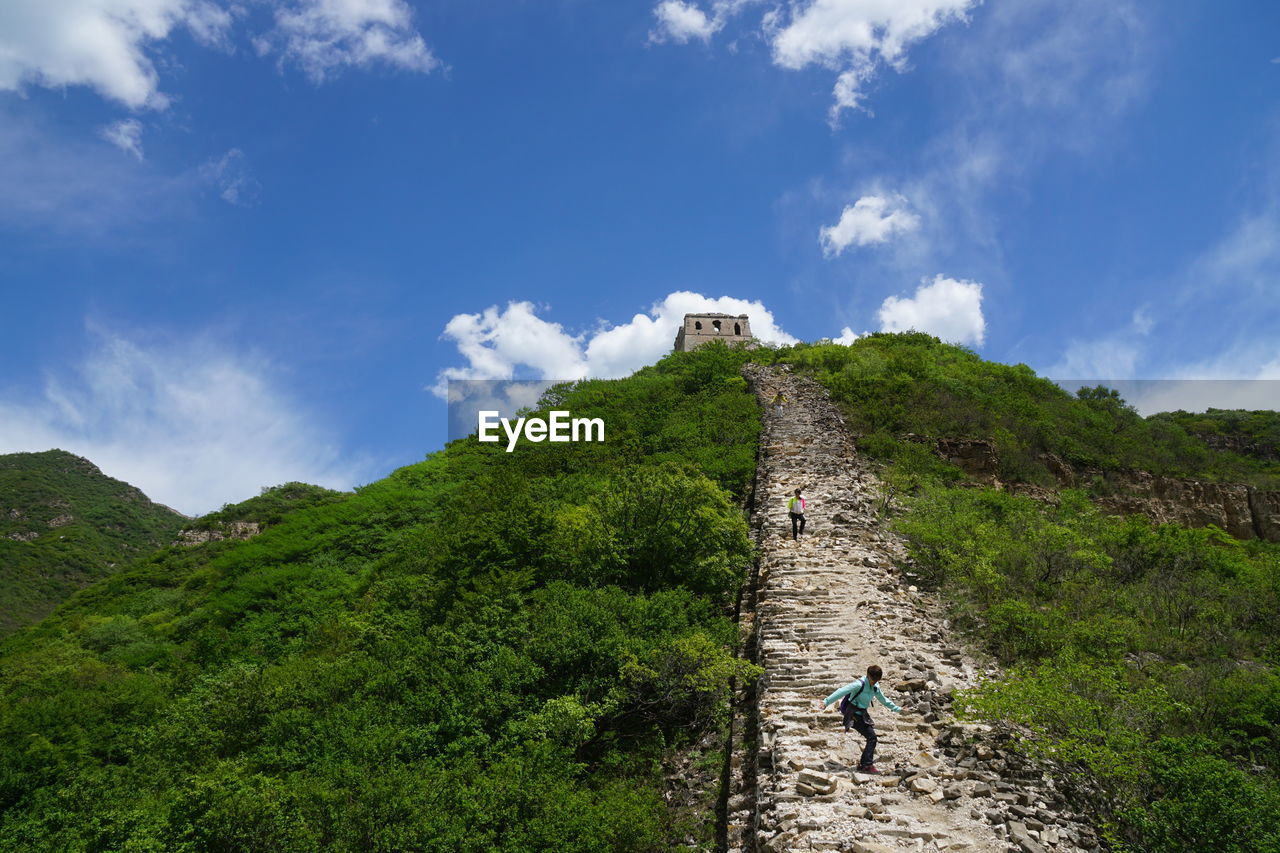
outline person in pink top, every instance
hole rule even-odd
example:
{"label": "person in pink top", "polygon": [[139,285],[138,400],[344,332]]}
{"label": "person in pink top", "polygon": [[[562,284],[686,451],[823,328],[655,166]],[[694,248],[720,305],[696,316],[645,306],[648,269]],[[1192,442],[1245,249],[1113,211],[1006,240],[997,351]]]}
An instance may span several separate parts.
{"label": "person in pink top", "polygon": [[794,495],[788,502],[788,510],[792,526],[793,540],[798,539],[798,535],[804,531],[805,523],[805,518],[806,502],[801,493],[802,489],[796,489]]}

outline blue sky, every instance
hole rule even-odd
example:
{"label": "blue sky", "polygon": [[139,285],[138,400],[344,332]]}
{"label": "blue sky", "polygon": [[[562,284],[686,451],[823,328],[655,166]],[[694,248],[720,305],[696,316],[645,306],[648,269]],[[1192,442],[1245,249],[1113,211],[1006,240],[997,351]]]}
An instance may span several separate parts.
{"label": "blue sky", "polygon": [[447,378],[620,376],[666,352],[685,310],[747,311],[758,336],[785,342],[916,327],[1051,376],[1280,378],[1280,8],[1273,3],[919,0],[422,2],[392,0],[19,0],[0,6],[0,364],[0,452],[66,447],[188,514],[206,511],[293,478],[343,487],[375,478],[442,446],[446,420],[439,390]]}

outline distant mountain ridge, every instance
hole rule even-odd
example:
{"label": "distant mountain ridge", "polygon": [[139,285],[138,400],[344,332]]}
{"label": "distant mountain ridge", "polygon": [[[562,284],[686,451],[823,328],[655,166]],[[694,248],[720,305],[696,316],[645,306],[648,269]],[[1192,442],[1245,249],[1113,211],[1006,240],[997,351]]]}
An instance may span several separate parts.
{"label": "distant mountain ridge", "polygon": [[188,521],[186,516],[153,501],[138,488],[105,475],[93,462],[66,451],[56,449],[42,452],[0,455],[0,637],[43,618],[72,593],[112,573],[117,566],[168,545]]}

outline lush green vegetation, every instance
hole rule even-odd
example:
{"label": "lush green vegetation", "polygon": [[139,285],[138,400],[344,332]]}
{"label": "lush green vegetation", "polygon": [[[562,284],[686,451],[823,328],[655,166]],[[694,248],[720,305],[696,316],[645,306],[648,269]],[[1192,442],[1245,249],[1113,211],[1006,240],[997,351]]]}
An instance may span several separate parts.
{"label": "lush green vegetation", "polygon": [[1228,410],[1209,408],[1205,413],[1192,413],[1179,410],[1171,413],[1161,413],[1153,418],[1176,423],[1189,433],[1202,438],[1212,447],[1233,447],[1240,453],[1273,463],[1280,460],[1280,412],[1270,411]]}
{"label": "lush green vegetation", "polygon": [[1143,419],[1105,388],[1069,395],[1023,366],[998,365],[924,335],[871,335],[848,347],[823,344],[744,353],[714,346],[670,357],[626,380],[556,387],[543,403],[607,422],[605,444],[521,444],[515,453],[465,440],[350,495],[290,483],[201,519],[195,527],[254,520],[268,528],[252,540],[163,549],[82,591],[42,622],[0,645],[0,848],[7,850],[670,850],[711,843],[707,810],[674,810],[663,796],[663,766],[722,726],[728,680],[755,674],[731,653],[736,637],[730,615],[751,551],[741,507],[753,473],[759,418],[737,369],[745,359],[788,363],[828,384],[905,507],[894,522],[908,539],[922,580],[946,591],[958,624],[1005,664],[1007,676],[964,697],[970,714],[1017,724],[1027,749],[1052,757],[1105,794],[1107,828],[1116,847],[1136,851],[1280,851],[1280,547],[1098,513],[1084,491],[1063,491],[1054,505],[962,484],[963,474],[903,434],[993,440],[1004,480],[1052,484],[1044,453],[1105,473],[1126,468],[1274,485],[1277,464],[1261,452],[1277,421],[1268,413],[1176,413]]}
{"label": "lush green vegetation", "polygon": [[133,486],[105,476],[88,461],[60,449],[37,453],[14,453],[0,456],[0,638],[40,619],[77,590],[111,573],[117,566],[170,543],[186,519],[169,508],[154,503]]}
{"label": "lush green vegetation", "polygon": [[250,522],[265,527],[278,523],[291,513],[308,507],[341,502],[346,497],[343,493],[322,487],[298,482],[292,482],[272,487],[264,487],[259,495],[236,504],[224,505],[220,510],[209,513],[186,524],[188,530],[217,530],[232,522]]}
{"label": "lush green vegetation", "polygon": [[1028,746],[1062,761],[1085,779],[1100,781],[1113,810],[1108,817],[1114,841],[1135,850],[1174,851],[1205,849],[1240,851],[1280,850],[1280,634],[1280,545],[1237,541],[1216,529],[1191,529],[1102,516],[1080,492],[1065,491],[1056,507],[991,489],[925,487],[898,522],[926,579],[944,588],[962,625],[1009,667],[1007,677],[976,692],[968,700],[971,710],[984,718],[1022,723],[1030,732]]}
{"label": "lush green vegetation", "polygon": [[841,404],[853,431],[863,434],[859,447],[873,456],[887,460],[920,452],[902,438],[907,432],[930,437],[991,439],[998,453],[1001,479],[1053,486],[1057,483],[1041,455],[1050,453],[1075,466],[1097,468],[1103,473],[1129,467],[1172,476],[1188,476],[1280,488],[1280,464],[1211,448],[1180,419],[1159,416],[1143,419],[1110,388],[1083,389],[1075,397],[1022,364],[1011,366],[984,360],[965,348],[945,344],[923,333],[867,335],[848,346],[832,344],[802,345],[778,351],[773,357],[797,366],[828,386]]}
{"label": "lush green vegetation", "polygon": [[661,771],[668,756],[723,726],[729,679],[755,674],[731,653],[737,637],[731,611],[752,552],[741,505],[753,469],[759,417],[737,369],[744,356],[718,346],[672,356],[626,380],[585,382],[552,391],[555,407],[606,420],[605,444],[521,444],[513,454],[468,439],[348,496],[317,495],[251,540],[167,549],[80,593],[41,624],[17,633],[0,648],[0,850],[210,850],[665,851],[709,843],[714,821],[667,807]]}
{"label": "lush green vegetation", "polygon": [[961,483],[962,473],[935,457],[928,445],[899,440],[902,433],[994,439],[1005,479],[1053,483],[1038,455],[1049,452],[1081,465],[1271,483],[1275,465],[1209,448],[1202,439],[1212,424],[1222,433],[1264,438],[1277,416],[1226,412],[1139,417],[1112,392],[1098,388],[1074,398],[1023,366],[997,365],[923,335],[872,335],[848,347],[817,345],[776,353],[827,384],[862,437],[861,448],[888,462],[884,476],[907,499],[894,524],[907,538],[921,581],[942,589],[960,626],[1001,661],[1008,675],[964,697],[969,713],[989,721],[1016,724],[1026,749],[1056,759],[1085,786],[1100,785],[1107,832],[1117,849],[1137,851],[1277,851],[1280,843],[1280,545],[1237,541],[1215,528],[1194,530],[1102,515],[1081,491],[1060,491],[1056,505]]}

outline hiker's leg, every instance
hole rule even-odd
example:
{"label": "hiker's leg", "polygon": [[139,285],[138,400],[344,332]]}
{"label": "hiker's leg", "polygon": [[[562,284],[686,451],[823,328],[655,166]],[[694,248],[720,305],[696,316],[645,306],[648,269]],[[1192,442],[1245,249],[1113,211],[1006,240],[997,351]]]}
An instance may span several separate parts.
{"label": "hiker's leg", "polygon": [[799,515],[799,533],[803,534],[805,528],[806,518],[804,515]]}
{"label": "hiker's leg", "polygon": [[866,743],[859,762],[859,767],[864,767],[874,763],[874,754],[878,739],[872,721],[868,714],[864,712],[855,716],[853,724],[858,733],[866,738]]}
{"label": "hiker's leg", "polygon": [[798,516],[794,513],[790,513],[790,517],[792,529],[793,539],[796,539],[798,534],[797,533]]}

